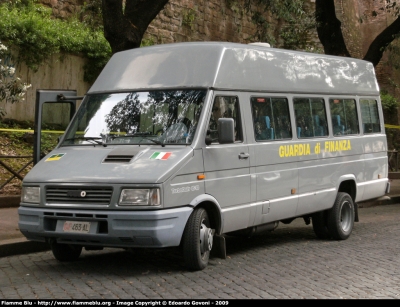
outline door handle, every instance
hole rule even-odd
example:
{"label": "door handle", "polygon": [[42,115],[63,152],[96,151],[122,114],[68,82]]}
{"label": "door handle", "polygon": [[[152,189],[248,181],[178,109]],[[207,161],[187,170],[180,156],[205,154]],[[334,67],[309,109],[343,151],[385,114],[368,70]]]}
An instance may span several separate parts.
{"label": "door handle", "polygon": [[248,159],[250,156],[250,154],[248,153],[240,153],[239,155],[239,159]]}

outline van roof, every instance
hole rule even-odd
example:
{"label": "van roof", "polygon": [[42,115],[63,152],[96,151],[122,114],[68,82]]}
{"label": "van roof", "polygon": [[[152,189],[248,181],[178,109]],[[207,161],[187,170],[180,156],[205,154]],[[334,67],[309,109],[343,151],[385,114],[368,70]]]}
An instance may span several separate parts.
{"label": "van roof", "polygon": [[150,46],[125,51],[114,54],[90,89],[88,93],[121,91],[165,89],[180,88],[212,88],[226,90],[261,91],[276,92],[338,94],[379,95],[379,88],[372,63],[358,59],[264,47],[259,45],[221,42],[191,42]]}

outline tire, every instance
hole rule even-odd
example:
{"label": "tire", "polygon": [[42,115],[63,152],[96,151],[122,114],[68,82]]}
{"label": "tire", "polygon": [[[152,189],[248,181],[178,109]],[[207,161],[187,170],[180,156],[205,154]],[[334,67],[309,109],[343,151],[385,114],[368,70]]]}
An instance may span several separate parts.
{"label": "tire", "polygon": [[206,209],[200,208],[193,211],[186,225],[183,236],[183,254],[186,267],[191,270],[203,270],[208,264],[211,249],[212,249],[214,230],[210,228],[210,222]]}
{"label": "tire", "polygon": [[331,236],[327,227],[327,212],[325,211],[320,211],[322,212],[317,212],[312,215],[312,224],[314,232],[319,239],[323,240],[330,239]]}
{"label": "tire", "polygon": [[338,240],[343,240],[347,239],[350,235],[352,231],[354,225],[355,215],[354,204],[352,199],[348,193],[338,192],[335,202],[332,208],[328,211],[327,220],[327,226],[329,233],[333,239]]}
{"label": "tire", "polygon": [[57,260],[61,262],[65,262],[76,261],[79,257],[82,251],[82,246],[65,244],[64,244],[55,243],[51,244],[51,249],[54,256]]}

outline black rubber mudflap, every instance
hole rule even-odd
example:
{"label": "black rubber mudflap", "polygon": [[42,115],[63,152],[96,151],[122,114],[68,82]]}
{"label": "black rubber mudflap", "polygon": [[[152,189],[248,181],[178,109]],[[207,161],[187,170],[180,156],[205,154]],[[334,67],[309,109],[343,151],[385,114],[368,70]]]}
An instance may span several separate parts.
{"label": "black rubber mudflap", "polygon": [[355,222],[359,222],[358,208],[358,204],[355,203],[354,205],[355,215]]}
{"label": "black rubber mudflap", "polygon": [[211,256],[220,257],[218,258],[226,259],[226,248],[225,237],[218,235],[215,234],[213,237],[213,246],[211,250]]}

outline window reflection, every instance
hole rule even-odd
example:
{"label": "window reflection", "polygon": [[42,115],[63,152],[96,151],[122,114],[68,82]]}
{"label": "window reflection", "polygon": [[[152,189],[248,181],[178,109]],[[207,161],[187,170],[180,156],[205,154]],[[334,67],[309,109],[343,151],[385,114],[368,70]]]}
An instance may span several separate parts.
{"label": "window reflection", "polygon": [[172,90],[164,91],[137,92],[89,95],[84,100],[66,135],[63,145],[101,143],[106,144],[188,144],[192,142],[204,101],[206,90]]}

